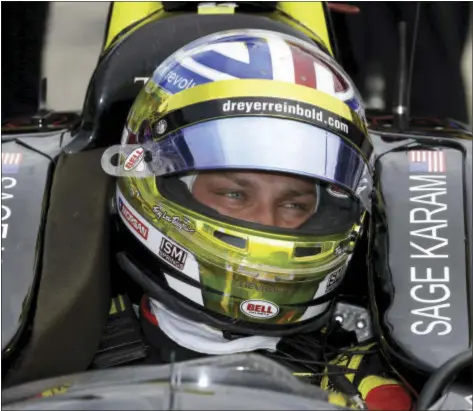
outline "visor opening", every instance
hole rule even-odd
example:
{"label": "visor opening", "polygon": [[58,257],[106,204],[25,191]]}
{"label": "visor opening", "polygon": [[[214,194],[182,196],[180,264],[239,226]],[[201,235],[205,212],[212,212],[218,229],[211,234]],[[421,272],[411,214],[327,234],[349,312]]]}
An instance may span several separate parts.
{"label": "visor opening", "polygon": [[245,239],[231,235],[218,231],[214,231],[214,237],[232,246],[242,249],[246,249],[247,247],[247,242]]}
{"label": "visor opening", "polygon": [[294,257],[296,258],[300,258],[305,257],[314,256],[321,253],[323,249],[319,246],[314,246],[316,247],[296,247],[294,251]]}

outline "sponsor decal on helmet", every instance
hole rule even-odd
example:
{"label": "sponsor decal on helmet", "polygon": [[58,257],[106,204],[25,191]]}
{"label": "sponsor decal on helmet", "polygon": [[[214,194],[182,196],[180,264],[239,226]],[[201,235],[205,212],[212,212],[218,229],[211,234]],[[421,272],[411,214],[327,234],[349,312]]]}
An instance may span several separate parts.
{"label": "sponsor decal on helmet", "polygon": [[191,224],[185,217],[183,218],[179,216],[172,216],[167,214],[166,210],[163,210],[158,204],[153,208],[153,212],[159,220],[163,220],[171,224],[180,230],[192,233],[195,233],[195,229]]}
{"label": "sponsor decal on helmet", "polygon": [[180,90],[188,89],[193,87],[197,84],[195,82],[192,78],[187,78],[181,75],[180,75],[176,72],[171,70],[165,77],[166,82],[176,87]]}
{"label": "sponsor decal on helmet", "polygon": [[253,318],[264,319],[269,319],[275,317],[279,312],[279,307],[275,304],[269,301],[263,300],[246,300],[240,304],[240,311],[246,315]]}
{"label": "sponsor decal on helmet", "polygon": [[126,157],[124,164],[124,170],[126,171],[130,171],[136,168],[142,161],[144,157],[145,153],[145,151],[143,147],[139,147],[135,149]]}
{"label": "sponsor decal on helmet", "polygon": [[280,113],[279,115],[293,115],[298,118],[309,120],[317,125],[321,125],[342,133],[348,135],[350,128],[347,122],[342,120],[338,115],[329,115],[331,113],[318,107],[304,103],[294,103],[288,100],[271,98],[258,100],[254,99],[245,99],[235,98],[226,100],[222,105],[222,112],[253,114],[267,114],[272,115]]}
{"label": "sponsor decal on helmet", "polygon": [[269,284],[265,284],[260,282],[259,283],[255,283],[247,282],[243,280],[237,280],[232,284],[237,288],[255,290],[259,292],[283,293],[287,292],[287,290],[281,287],[274,286]]}
{"label": "sponsor decal on helmet", "polygon": [[123,202],[121,198],[119,198],[119,210],[124,218],[129,224],[143,239],[147,240],[149,231],[145,224],[132,213],[126,206]]}
{"label": "sponsor decal on helmet", "polygon": [[343,277],[344,272],[346,267],[347,266],[343,265],[336,270],[331,273],[329,273],[327,277],[326,288],[325,293],[329,293],[331,291],[339,284]]}
{"label": "sponsor decal on helmet", "polygon": [[183,271],[187,257],[187,252],[183,249],[179,247],[175,244],[163,237],[159,249],[158,255],[162,258],[167,262],[177,268]]}

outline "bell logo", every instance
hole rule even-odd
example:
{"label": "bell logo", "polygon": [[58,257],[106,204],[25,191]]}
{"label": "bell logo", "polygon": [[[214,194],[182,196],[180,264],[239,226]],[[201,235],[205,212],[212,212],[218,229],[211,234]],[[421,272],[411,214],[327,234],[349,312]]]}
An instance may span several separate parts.
{"label": "bell logo", "polygon": [[140,164],[144,157],[144,149],[141,147],[134,149],[133,152],[129,154],[125,160],[124,166],[124,170],[126,171],[130,171],[137,167]]}
{"label": "bell logo", "polygon": [[246,300],[240,304],[240,311],[246,315],[253,318],[264,319],[269,319],[275,317],[279,312],[279,307],[275,304],[271,302],[263,300]]}

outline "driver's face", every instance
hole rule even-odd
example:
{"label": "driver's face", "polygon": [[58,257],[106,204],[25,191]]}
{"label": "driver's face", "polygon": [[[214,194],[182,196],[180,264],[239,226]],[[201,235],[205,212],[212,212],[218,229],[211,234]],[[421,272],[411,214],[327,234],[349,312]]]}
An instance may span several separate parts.
{"label": "driver's face", "polygon": [[315,185],[313,181],[291,176],[258,172],[219,172],[217,173],[203,173],[198,175],[194,183],[192,191],[196,200],[226,216],[269,226],[285,228],[296,228],[305,222],[314,213],[317,201]]}

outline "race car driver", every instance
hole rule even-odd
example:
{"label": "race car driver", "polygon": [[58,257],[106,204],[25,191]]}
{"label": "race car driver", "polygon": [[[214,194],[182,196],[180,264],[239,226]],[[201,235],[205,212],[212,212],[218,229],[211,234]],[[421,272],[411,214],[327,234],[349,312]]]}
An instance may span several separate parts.
{"label": "race car driver", "polygon": [[359,238],[365,214],[370,207],[372,148],[368,137],[361,100],[349,77],[323,49],[286,35],[258,30],[222,32],[197,40],[174,54],[158,67],[137,98],[128,117],[121,145],[107,150],[103,158],[118,153],[123,161],[116,165],[103,161],[105,171],[118,176],[116,200],[124,246],[118,256],[121,267],[146,291],[139,311],[144,332],[159,361],[177,361],[202,356],[257,351],[281,360],[296,371],[310,370],[323,389],[343,392],[344,396],[331,396],[334,403],[365,407],[376,409],[411,409],[411,399],[404,387],[391,378],[390,368],[383,364],[373,343],[328,355],[326,349],[347,336],[331,322],[335,299]]}

